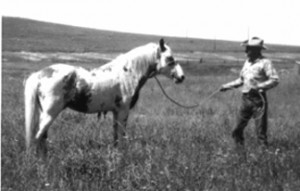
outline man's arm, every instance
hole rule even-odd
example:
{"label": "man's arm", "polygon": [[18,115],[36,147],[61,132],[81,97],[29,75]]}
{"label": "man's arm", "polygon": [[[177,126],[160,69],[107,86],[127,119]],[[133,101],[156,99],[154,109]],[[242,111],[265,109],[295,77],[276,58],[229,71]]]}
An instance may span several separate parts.
{"label": "man's arm", "polygon": [[257,84],[257,88],[265,91],[270,89],[273,88],[279,84],[279,78],[277,73],[274,67],[273,66],[272,62],[270,60],[266,60],[266,64],[265,62],[264,67],[265,73],[268,78],[268,80]]}
{"label": "man's arm", "polygon": [[231,82],[227,83],[223,85],[222,84],[222,88],[228,89],[237,88],[243,85],[243,81],[241,77],[239,77],[239,78]]}

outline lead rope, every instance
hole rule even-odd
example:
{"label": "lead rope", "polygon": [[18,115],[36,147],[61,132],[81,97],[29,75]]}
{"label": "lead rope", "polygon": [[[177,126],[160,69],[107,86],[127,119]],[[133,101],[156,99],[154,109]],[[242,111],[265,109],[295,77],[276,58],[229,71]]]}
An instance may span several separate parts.
{"label": "lead rope", "polygon": [[188,109],[192,109],[197,107],[201,105],[212,97],[219,92],[219,89],[218,89],[211,94],[207,97],[202,100],[199,104],[189,105],[184,105],[176,101],[169,96],[165,91],[160,82],[155,75],[154,77],[161,90],[166,97],[173,103],[180,107]]}
{"label": "lead rope", "polygon": [[[219,92],[219,89],[218,89],[212,93],[207,97],[202,100],[199,104],[189,105],[190,106],[184,105],[176,101],[169,96],[165,91],[162,85],[156,76],[154,76],[154,77],[162,92],[170,101],[180,107],[188,109],[192,109],[197,107],[201,105],[206,102],[206,101],[210,99],[216,94]],[[254,120],[258,120],[258,119],[262,118],[265,112],[265,100],[261,92],[258,92],[259,95],[262,101],[262,106],[256,110],[256,111],[253,118]],[[242,115],[241,117],[243,118]]]}
{"label": "lead rope", "polygon": [[253,119],[256,120],[261,119],[265,113],[265,108],[266,102],[261,92],[258,91],[258,93],[262,101],[262,106],[258,108],[257,109],[253,116],[254,116]]}

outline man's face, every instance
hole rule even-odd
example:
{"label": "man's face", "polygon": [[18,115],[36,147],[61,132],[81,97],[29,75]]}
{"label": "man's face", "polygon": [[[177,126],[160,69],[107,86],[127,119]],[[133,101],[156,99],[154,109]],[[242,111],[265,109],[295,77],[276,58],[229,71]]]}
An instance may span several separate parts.
{"label": "man's face", "polygon": [[259,47],[254,47],[246,46],[245,52],[248,58],[250,59],[254,59],[261,55],[261,48]]}

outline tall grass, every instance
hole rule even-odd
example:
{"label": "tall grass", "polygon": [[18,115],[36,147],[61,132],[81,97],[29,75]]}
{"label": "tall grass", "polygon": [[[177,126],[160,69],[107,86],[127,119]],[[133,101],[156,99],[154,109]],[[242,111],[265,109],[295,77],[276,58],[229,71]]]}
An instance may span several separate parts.
{"label": "tall grass", "polygon": [[[142,90],[139,102],[136,108],[132,111],[126,132],[128,136],[126,144],[118,148],[112,147],[112,121],[110,113],[104,118],[98,119],[96,115],[87,115],[66,110],[61,114],[51,127],[49,134],[49,163],[40,162],[33,154],[26,155],[24,136],[23,89],[22,83],[23,79],[31,68],[22,68],[20,64],[2,68],[2,102],[1,141],[2,147],[1,151],[2,177],[1,186],[2,190],[148,190],[280,190],[300,190],[300,144],[299,95],[300,91],[299,76],[282,78],[280,86],[269,92],[270,111],[269,122],[269,137],[270,145],[268,149],[260,148],[257,142],[253,124],[249,124],[245,131],[246,145],[243,150],[236,149],[231,137],[231,133],[235,123],[235,115],[239,102],[240,94],[236,91],[217,94],[198,108],[187,110],[174,105],[165,98],[159,89],[154,80],[150,80]],[[177,86],[167,79],[161,78],[166,90],[174,99],[188,105],[200,102],[222,84],[235,78],[235,76],[188,76],[184,84]]]}

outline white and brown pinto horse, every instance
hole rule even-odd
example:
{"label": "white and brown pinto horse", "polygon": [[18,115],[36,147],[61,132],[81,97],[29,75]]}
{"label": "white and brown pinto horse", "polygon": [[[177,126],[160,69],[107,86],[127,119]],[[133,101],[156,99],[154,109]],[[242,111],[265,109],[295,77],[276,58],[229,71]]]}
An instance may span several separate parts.
{"label": "white and brown pinto horse", "polygon": [[39,156],[46,156],[47,150],[46,142],[48,129],[60,112],[66,108],[70,108],[77,111],[85,113],[98,113],[112,111],[113,115],[114,142],[122,141],[122,138],[125,134],[125,129],[130,109],[134,107],[139,97],[139,92],[148,79],[156,75],[161,74],[173,79],[177,83],[184,81],[184,74],[182,68],[175,60],[172,54],[170,47],[165,44],[162,38],[158,44],[152,43],[136,48],[125,54],[121,55],[114,60],[98,68],[89,71],[83,68],[64,64],[58,64],[52,65],[34,73],[29,76],[25,83],[25,112],[26,144],[28,149],[33,138],[37,148],[37,152]]}

